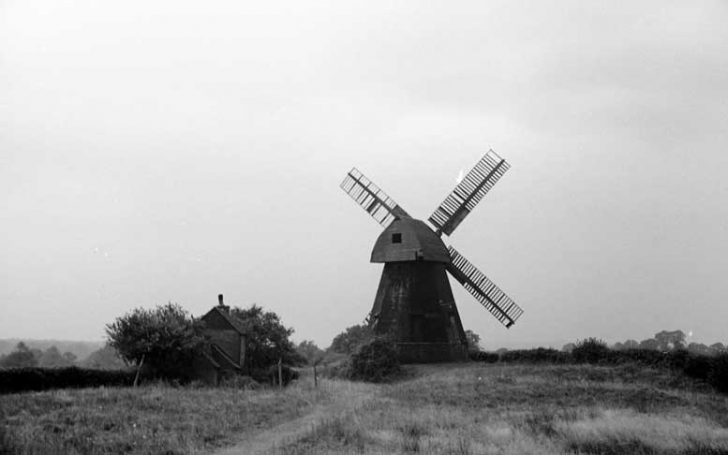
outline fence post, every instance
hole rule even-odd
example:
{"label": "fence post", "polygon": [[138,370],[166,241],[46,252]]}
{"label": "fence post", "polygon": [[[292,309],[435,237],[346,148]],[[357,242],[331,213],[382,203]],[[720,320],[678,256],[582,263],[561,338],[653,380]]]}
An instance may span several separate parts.
{"label": "fence post", "polygon": [[283,389],[282,388],[283,386],[282,377],[282,358],[279,358],[278,365],[278,370],[279,388]]}

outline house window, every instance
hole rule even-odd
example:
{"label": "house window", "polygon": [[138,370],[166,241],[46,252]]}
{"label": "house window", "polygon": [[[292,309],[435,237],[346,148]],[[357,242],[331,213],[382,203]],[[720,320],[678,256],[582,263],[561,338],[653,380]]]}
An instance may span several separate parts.
{"label": "house window", "polygon": [[393,233],[392,236],[392,243],[402,243],[402,234],[400,233]]}

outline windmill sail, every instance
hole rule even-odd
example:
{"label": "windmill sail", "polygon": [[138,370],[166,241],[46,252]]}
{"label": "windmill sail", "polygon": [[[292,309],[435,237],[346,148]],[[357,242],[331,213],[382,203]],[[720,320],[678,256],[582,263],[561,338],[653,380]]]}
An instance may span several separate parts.
{"label": "windmill sail", "polygon": [[448,246],[451,262],[446,268],[457,281],[458,281],[490,312],[503,324],[507,327],[512,326],[521,315],[523,311],[516,303],[501,290],[489,279],[458,252],[452,246]]}
{"label": "windmill sail", "polygon": [[446,198],[430,217],[429,221],[437,228],[438,233],[443,232],[449,236],[462,221],[475,207],[485,195],[508,169],[510,165],[503,159],[498,156],[494,151],[490,150],[475,166]]}
{"label": "windmill sail", "polygon": [[396,218],[410,217],[400,206],[383,191],[361,173],[356,168],[352,168],[345,178],[340,187],[378,222],[386,228]]}

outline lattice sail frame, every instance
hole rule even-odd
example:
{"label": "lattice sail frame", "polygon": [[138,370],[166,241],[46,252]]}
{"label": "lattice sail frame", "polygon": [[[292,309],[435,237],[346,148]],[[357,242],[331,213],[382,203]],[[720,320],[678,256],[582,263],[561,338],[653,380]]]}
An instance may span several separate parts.
{"label": "lattice sail frame", "polygon": [[493,151],[489,150],[440,205],[430,217],[429,220],[437,229],[438,234],[442,232],[449,236],[511,166]]}
{"label": "lattice sail frame", "polygon": [[461,283],[466,290],[472,295],[497,319],[509,329],[523,313],[522,309],[509,297],[489,279],[466,259],[456,250],[452,246],[448,246],[451,259],[451,264],[447,264],[447,269],[455,279]]}
{"label": "lattice sail frame", "polygon": [[381,225],[385,228],[389,226],[396,218],[410,217],[402,208],[382,190],[366,177],[356,168],[352,168],[343,181],[340,186],[345,192],[377,221]]}

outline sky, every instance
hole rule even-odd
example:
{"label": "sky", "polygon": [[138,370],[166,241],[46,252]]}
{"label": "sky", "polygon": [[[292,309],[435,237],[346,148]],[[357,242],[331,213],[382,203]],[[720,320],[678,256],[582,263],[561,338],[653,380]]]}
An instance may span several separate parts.
{"label": "sky", "polygon": [[682,329],[698,342],[728,342],[728,279],[728,8],[726,1],[550,2],[293,1],[243,2],[40,0],[0,0],[0,338],[104,339],[104,325],[132,309],[176,302],[198,317],[215,305],[220,292],[229,305],[245,307],[255,303],[279,314],[297,341],[309,339],[324,347],[346,327],[362,322],[372,306],[383,265],[369,263],[369,255],[381,228],[337,186],[354,165],[414,216],[425,220],[481,156],[492,148],[512,167],[450,238],[445,238],[526,311],[513,328],[505,329],[451,278],[464,327],[480,334],[484,348],[554,345],[593,336],[612,342],[648,338],[663,329]]}

